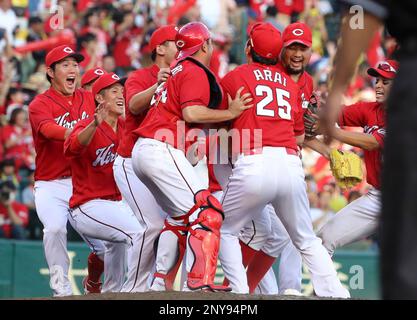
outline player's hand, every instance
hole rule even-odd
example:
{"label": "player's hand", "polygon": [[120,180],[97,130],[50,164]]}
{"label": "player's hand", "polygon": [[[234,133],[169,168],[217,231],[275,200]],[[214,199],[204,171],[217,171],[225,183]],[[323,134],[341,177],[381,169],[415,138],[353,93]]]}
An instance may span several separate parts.
{"label": "player's hand", "polygon": [[158,85],[159,85],[163,82],[166,82],[168,78],[171,74],[170,68],[161,68],[158,73],[157,78]]}
{"label": "player's hand", "polygon": [[97,126],[101,124],[106,118],[108,116],[109,110],[109,106],[107,102],[101,102],[97,107],[95,111],[96,111],[94,115],[94,124]]}
{"label": "player's hand", "polygon": [[248,104],[253,100],[250,93],[246,93],[242,95],[241,94],[244,88],[245,87],[240,87],[238,90],[234,99],[231,98],[229,94],[228,95],[228,103],[229,107],[228,109],[231,114],[232,114],[233,118],[233,119],[237,117],[244,111],[254,106],[252,105],[254,104]]}

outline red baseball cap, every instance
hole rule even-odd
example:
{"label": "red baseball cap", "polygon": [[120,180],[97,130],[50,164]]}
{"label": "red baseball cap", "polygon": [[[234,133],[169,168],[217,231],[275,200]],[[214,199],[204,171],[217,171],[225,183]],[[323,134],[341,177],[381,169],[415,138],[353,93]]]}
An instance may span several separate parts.
{"label": "red baseball cap", "polygon": [[280,31],[271,24],[269,23],[260,22],[255,24],[254,24],[249,33],[249,43],[252,47],[255,52],[262,57],[269,59],[278,57],[280,52],[282,48],[282,40]]}
{"label": "red baseball cap", "polygon": [[312,47],[312,33],[309,27],[305,24],[300,22],[296,22],[289,25],[284,29],[283,34],[283,46],[286,47],[292,44],[293,43],[299,43],[303,44],[308,47]]}
{"label": "red baseball cap", "polygon": [[68,57],[72,57],[78,62],[80,62],[84,60],[84,56],[81,54],[74,51],[70,46],[66,45],[61,45],[51,50],[47,55],[45,59],[45,63],[47,67],[49,67],[54,63],[58,62]]}
{"label": "red baseball cap", "polygon": [[116,83],[120,83],[122,86],[126,80],[126,78],[121,78],[114,73],[107,73],[99,77],[97,81],[95,81],[92,87],[92,91],[94,98],[97,93],[98,93],[102,90]]}
{"label": "red baseball cap", "polygon": [[95,68],[87,71],[86,71],[82,77],[81,82],[81,86],[83,86],[95,80],[106,73],[105,71],[100,68]]}
{"label": "red baseball cap", "polygon": [[212,37],[208,29],[203,23],[199,22],[190,22],[183,26],[178,32],[176,36],[175,42],[178,49],[177,59],[182,59],[187,57],[197,52],[201,48],[205,41],[206,41]]}
{"label": "red baseball cap", "polygon": [[380,76],[387,79],[394,79],[398,70],[399,66],[398,62],[394,60],[385,60],[387,61],[380,62],[376,68],[368,68],[367,73],[371,76],[376,77],[380,77]]}
{"label": "red baseball cap", "polygon": [[165,25],[167,26],[162,26],[155,30],[152,34],[149,42],[150,50],[152,51],[156,49],[157,45],[159,45],[165,42],[166,41],[175,41],[175,38],[179,28],[174,25]]}

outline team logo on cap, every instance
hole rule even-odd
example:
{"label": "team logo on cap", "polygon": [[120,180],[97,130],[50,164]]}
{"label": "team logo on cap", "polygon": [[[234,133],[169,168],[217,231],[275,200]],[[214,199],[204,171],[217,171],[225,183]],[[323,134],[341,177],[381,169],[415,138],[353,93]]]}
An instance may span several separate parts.
{"label": "team logo on cap", "polygon": [[304,31],[303,30],[298,28],[299,29],[295,29],[291,32],[296,36],[300,36],[303,35]]}
{"label": "team logo on cap", "polygon": [[183,40],[178,40],[176,43],[176,45],[179,49],[180,48],[184,47],[185,43]]}
{"label": "team logo on cap", "polygon": [[73,53],[73,50],[69,47],[65,47],[63,50],[64,52],[69,53]]}
{"label": "team logo on cap", "polygon": [[96,69],[95,71],[94,69],[94,74],[99,75],[100,76],[104,74],[104,71],[101,69]]}
{"label": "team logo on cap", "polygon": [[118,76],[115,74],[114,73],[111,77],[115,80],[120,80],[119,76]]}

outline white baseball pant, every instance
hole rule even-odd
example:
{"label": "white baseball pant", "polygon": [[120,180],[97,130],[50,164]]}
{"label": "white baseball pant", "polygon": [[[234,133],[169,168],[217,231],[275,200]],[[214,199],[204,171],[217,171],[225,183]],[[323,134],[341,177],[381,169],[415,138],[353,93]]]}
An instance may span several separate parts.
{"label": "white baseball pant", "polygon": [[219,257],[226,276],[229,280],[233,291],[237,293],[248,293],[248,288],[245,271],[241,262],[242,258],[238,237],[240,231],[254,216],[259,215],[267,204],[271,203],[295,246],[300,252],[310,272],[314,289],[318,296],[327,297],[350,297],[349,293],[342,285],[338,278],[330,257],[313,230],[310,215],[303,170],[301,161],[298,156],[288,154],[286,148],[272,147],[264,147],[261,154],[239,156],[235,164],[223,197],[223,206],[225,213],[225,219],[222,227]]}
{"label": "white baseball pant", "polygon": [[[254,217],[247,226],[245,226],[241,232],[239,239],[255,250],[261,250],[268,255],[276,258],[280,257],[279,266],[278,287],[281,294],[288,289],[294,289],[301,292],[302,270],[302,259],[299,252],[291,241],[288,233],[281,221],[279,219],[272,205],[268,204],[263,210],[261,215]],[[268,277],[262,279],[259,285],[263,294],[274,294],[277,286],[268,284],[269,279],[275,278],[272,268],[268,272]],[[270,287],[271,291],[268,290]]]}
{"label": "white baseball pant", "polygon": [[[291,241],[288,233],[276,214],[273,205],[269,204],[262,210],[262,214],[254,217],[243,228],[240,233],[239,239],[246,244],[255,250],[262,250],[267,254],[273,257],[277,257],[281,255],[279,269],[279,292],[281,293],[288,289],[295,289],[301,292],[302,270],[302,259],[300,254]],[[223,190],[227,189],[227,185],[232,172],[232,165],[230,164],[214,164],[214,172],[216,177]],[[259,288],[262,294],[277,294],[278,292],[275,274],[271,268],[259,284]]]}
{"label": "white baseball pant", "polygon": [[[67,226],[69,210],[69,200],[72,194],[72,180],[70,178],[47,181],[36,181],[34,187],[34,197],[37,214],[44,227],[43,232],[43,238],[44,250],[51,278],[50,284],[54,296],[65,296],[72,295],[73,291],[68,276],[68,272],[70,263],[67,248]],[[103,260],[106,248],[103,241],[84,236],[73,226],[94,253]]]}
{"label": "white baseball pant", "polygon": [[381,206],[380,191],[372,187],[368,192],[368,193],[357,199],[339,211],[318,231],[318,235],[322,240],[325,247],[331,256],[333,255],[336,248],[346,245],[365,238],[372,235],[377,231]]}
{"label": "white baseball pant", "polygon": [[[123,258],[125,249],[127,249],[127,278],[120,290],[120,281],[118,286],[114,286],[114,290],[118,289],[123,292],[129,292],[135,287],[138,277],[138,266],[141,244],[140,240],[143,229],[136,217],[129,207],[121,201],[115,201],[99,199],[95,199],[87,202],[71,210],[69,218],[81,233],[85,235],[106,241],[106,248],[111,252],[115,252],[115,254]],[[124,273],[124,264],[119,261],[112,262],[113,256],[105,254],[104,264],[105,268],[110,265],[119,266],[120,273]]]}
{"label": "white baseball pant", "polygon": [[[153,139],[139,138],[134,147],[132,153],[132,164],[135,173],[142,182],[146,185],[153,195],[164,212],[168,214],[167,220],[171,225],[178,226],[185,226],[183,220],[175,220],[171,218],[179,217],[187,214],[194,205],[194,194],[197,192],[206,188],[187,159],[182,151],[171,146],[171,145]],[[167,274],[170,266],[175,263],[177,256],[177,249],[178,243],[175,235],[171,232],[163,232],[160,238],[156,260],[156,271],[163,274]],[[187,245],[186,254],[186,267],[188,273],[194,261],[193,254]],[[165,290],[164,285],[160,278],[156,278],[151,288],[153,290]],[[190,217],[188,221],[192,222],[197,218],[200,210],[196,210]]]}
{"label": "white baseball pant", "polygon": [[114,176],[115,180],[124,200],[132,210],[143,227],[143,233],[141,236],[141,246],[139,258],[139,274],[136,286],[132,288],[132,292],[143,292],[148,290],[153,276],[155,260],[155,242],[158,238],[164,224],[164,221],[167,216],[162,210],[149,190],[138,178],[134,172],[132,166],[132,159],[118,156],[115,161],[113,167]]}

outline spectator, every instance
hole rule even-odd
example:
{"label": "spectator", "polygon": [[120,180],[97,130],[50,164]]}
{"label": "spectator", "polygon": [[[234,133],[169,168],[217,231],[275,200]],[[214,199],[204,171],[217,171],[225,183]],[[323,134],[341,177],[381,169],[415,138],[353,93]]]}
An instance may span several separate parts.
{"label": "spectator", "polygon": [[328,221],[335,215],[335,212],[331,210],[330,206],[330,202],[332,195],[330,191],[327,191],[323,190],[323,191],[319,193],[319,208],[316,209],[318,210],[311,210],[311,213],[313,225],[313,230],[317,231]]}
{"label": "spectator", "polygon": [[14,186],[16,190],[20,183],[20,179],[19,177],[16,173],[15,164],[15,162],[13,158],[9,158],[11,159],[6,159],[1,162],[0,167],[0,183],[5,182],[11,182]]}
{"label": "spectator", "polygon": [[14,200],[16,195],[16,188],[14,184],[9,181],[5,181],[0,184],[0,238],[4,238],[17,239],[21,240],[26,238],[26,231],[25,227],[28,225],[29,219],[28,210],[26,206]]}
{"label": "spectator", "polygon": [[[47,38],[46,32],[45,34],[43,22],[41,18],[37,16],[33,16],[29,18],[29,27],[28,34],[26,39],[27,43],[43,40]],[[38,50],[32,52],[32,56],[35,61],[36,61],[37,65],[41,64],[45,61],[46,51],[44,50]]]}
{"label": "spectator", "polygon": [[3,135],[5,151],[5,157],[15,159],[15,165],[18,170],[22,168],[31,168],[34,164],[34,155],[33,150],[34,150],[32,134],[29,125],[27,112],[21,108],[15,108],[11,113],[9,124],[3,128]]}
{"label": "spectator", "polygon": [[84,56],[84,60],[79,63],[79,66],[84,70],[89,70],[101,66],[102,62],[102,56],[100,55],[98,43],[96,35],[92,33],[85,33],[80,39],[80,43],[81,41],[79,52]]}
{"label": "spectator", "polygon": [[106,32],[103,29],[101,25],[100,12],[96,6],[88,11],[84,17],[84,25],[80,32],[81,36],[87,33],[95,34],[97,41],[97,56],[101,57],[108,53],[107,47],[110,42],[110,38]]}
{"label": "spectator", "polygon": [[[18,24],[16,15],[11,6],[11,0],[0,0],[0,29],[4,29],[8,40],[12,46],[14,43],[14,32]],[[0,37],[0,53],[5,45],[4,38],[2,40]]]}
{"label": "spectator", "polygon": [[12,111],[19,108],[22,109],[27,109],[27,105],[25,105],[25,96],[23,88],[18,84],[16,84],[10,88],[7,96],[5,114],[6,114],[8,119],[10,119]]}
{"label": "spectator", "polygon": [[278,12],[276,6],[272,5],[271,5],[267,7],[266,11],[266,15],[265,22],[268,22],[275,26],[281,33],[285,29],[284,25],[283,25],[278,21],[277,16]]}
{"label": "spectator", "polygon": [[114,55],[108,54],[103,57],[103,67],[102,65],[103,70],[109,73],[114,72],[115,72],[116,66],[115,60],[113,56]]}

